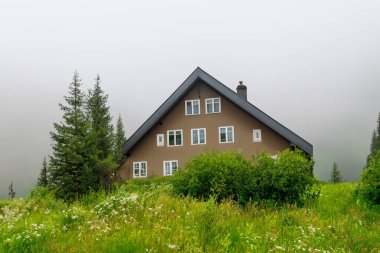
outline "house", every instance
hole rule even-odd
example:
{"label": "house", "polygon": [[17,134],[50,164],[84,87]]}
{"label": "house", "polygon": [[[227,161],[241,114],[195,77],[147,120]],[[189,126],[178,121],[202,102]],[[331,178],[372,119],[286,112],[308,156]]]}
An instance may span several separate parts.
{"label": "house", "polygon": [[197,154],[213,150],[226,151],[240,151],[248,158],[257,153],[266,152],[275,155],[282,150],[296,146],[305,152],[308,156],[313,156],[313,146],[247,101],[247,87],[240,82],[235,92],[198,67],[177,89],[141,126],[126,142],[124,147],[125,161],[119,169],[117,173],[122,180],[137,178],[149,178],[157,176],[170,176],[177,170],[184,167],[185,162]]}

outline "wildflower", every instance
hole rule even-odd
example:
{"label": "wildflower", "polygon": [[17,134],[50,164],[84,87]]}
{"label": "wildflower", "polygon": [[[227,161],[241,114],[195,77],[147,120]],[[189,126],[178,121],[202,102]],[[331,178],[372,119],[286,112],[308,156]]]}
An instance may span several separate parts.
{"label": "wildflower", "polygon": [[278,250],[285,251],[285,248],[280,246],[276,246],[278,245],[274,246],[274,248]]}
{"label": "wildflower", "polygon": [[168,246],[170,249],[174,249],[178,247],[177,245],[173,244],[168,244]]}

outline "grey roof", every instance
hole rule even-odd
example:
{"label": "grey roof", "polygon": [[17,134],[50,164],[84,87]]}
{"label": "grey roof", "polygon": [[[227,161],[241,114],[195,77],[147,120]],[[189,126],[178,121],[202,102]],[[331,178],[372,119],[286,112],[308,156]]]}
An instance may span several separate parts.
{"label": "grey roof", "polygon": [[126,156],[131,150],[155,125],[160,122],[181,99],[201,80],[221,94],[243,110],[263,123],[284,138],[288,140],[291,144],[295,145],[308,154],[312,156],[313,154],[313,146],[309,143],[287,128],[272,118],[250,103],[239,96],[232,90],[217,80],[199,67],[197,67],[193,72],[174,92],[139,128],[125,143],[123,152]]}

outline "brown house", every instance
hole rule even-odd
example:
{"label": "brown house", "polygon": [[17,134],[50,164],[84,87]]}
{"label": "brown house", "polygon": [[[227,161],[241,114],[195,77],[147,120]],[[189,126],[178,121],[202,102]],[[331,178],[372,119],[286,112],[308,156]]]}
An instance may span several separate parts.
{"label": "brown house", "polygon": [[236,93],[198,67],[131,137],[125,142],[124,151],[126,160],[118,170],[118,174],[122,180],[160,176],[171,176],[178,168],[182,168],[187,160],[191,159],[194,155],[212,150],[226,151],[230,150],[242,152],[246,156],[250,158],[252,154],[267,152],[274,156],[279,152],[287,148],[296,146],[312,157],[313,151],[313,146],[247,101],[247,89],[241,82]]}

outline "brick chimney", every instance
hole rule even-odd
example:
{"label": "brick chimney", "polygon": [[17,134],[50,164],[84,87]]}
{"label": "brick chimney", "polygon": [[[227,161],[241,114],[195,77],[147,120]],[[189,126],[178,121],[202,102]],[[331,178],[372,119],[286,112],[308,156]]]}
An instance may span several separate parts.
{"label": "brick chimney", "polygon": [[243,86],[243,81],[239,81],[239,84],[236,89],[237,93],[242,99],[247,100],[247,88],[244,84]]}

